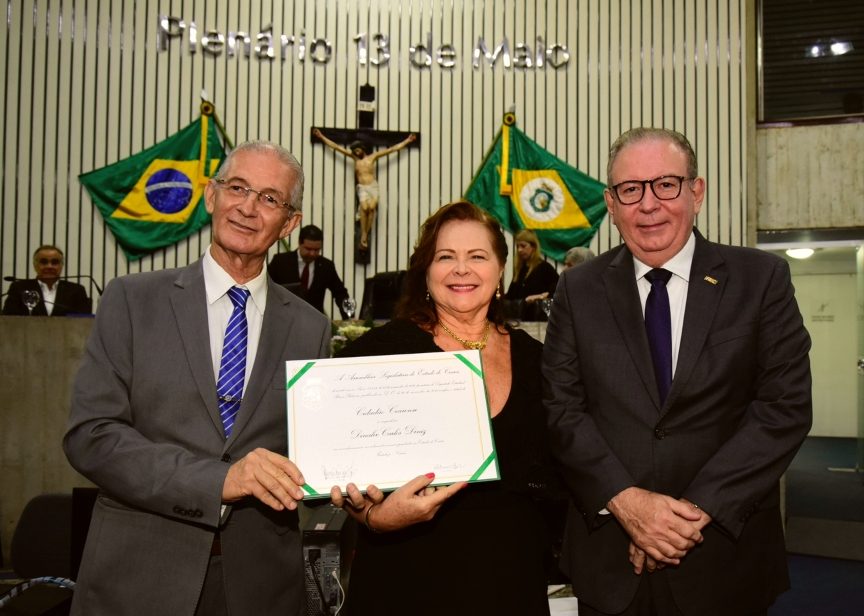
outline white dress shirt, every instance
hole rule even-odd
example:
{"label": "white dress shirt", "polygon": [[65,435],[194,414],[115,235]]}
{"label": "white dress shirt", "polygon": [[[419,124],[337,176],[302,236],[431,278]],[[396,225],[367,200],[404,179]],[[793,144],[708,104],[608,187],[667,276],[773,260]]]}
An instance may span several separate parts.
{"label": "white dress shirt", "polygon": [[246,305],[246,312],[248,332],[247,353],[244,387],[248,384],[256,355],[260,337],[267,296],[267,274],[266,267],[253,279],[242,285],[237,284],[212,257],[209,246],[203,258],[203,270],[206,295],[211,354],[214,373],[214,378],[218,380],[224,337],[230,317],[233,311],[233,304],[227,294],[232,285],[247,289],[251,293]]}
{"label": "white dress shirt", "polygon": [[[672,259],[660,266],[673,274],[666,285],[669,298],[671,319],[672,347],[672,373],[674,379],[683,326],[691,266],[695,249],[695,235],[691,233],[690,238],[682,249]],[[643,263],[634,256],[634,263],[638,289],[644,318],[645,305],[652,285],[644,276],[653,268]]]}
{"label": "white dress shirt", "polygon": [[37,279],[37,281],[40,287],[47,315],[51,317],[56,301],[57,289],[59,285],[59,280],[55,281],[54,285],[50,287],[42,281]]}

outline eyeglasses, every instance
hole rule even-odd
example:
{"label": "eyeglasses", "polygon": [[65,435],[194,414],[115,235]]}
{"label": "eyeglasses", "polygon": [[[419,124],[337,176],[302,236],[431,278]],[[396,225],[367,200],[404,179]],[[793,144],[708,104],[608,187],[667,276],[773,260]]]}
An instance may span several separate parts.
{"label": "eyeglasses", "polygon": [[611,187],[616,197],[622,205],[632,205],[641,201],[645,193],[645,186],[649,184],[653,193],[659,200],[671,200],[677,198],[680,194],[683,182],[693,180],[694,178],[668,175],[649,180],[627,180]]}
{"label": "eyeglasses", "polygon": [[238,183],[230,183],[226,180],[221,178],[216,178],[215,181],[232,199],[239,201],[245,201],[248,197],[250,193],[255,193],[257,203],[271,210],[275,210],[279,208],[284,208],[288,210],[290,217],[297,213],[295,208],[286,201],[282,201],[280,195],[263,191],[256,190]]}
{"label": "eyeglasses", "polygon": [[50,258],[41,258],[37,260],[39,265],[52,265],[56,266],[62,264],[62,259],[54,258],[48,259]]}

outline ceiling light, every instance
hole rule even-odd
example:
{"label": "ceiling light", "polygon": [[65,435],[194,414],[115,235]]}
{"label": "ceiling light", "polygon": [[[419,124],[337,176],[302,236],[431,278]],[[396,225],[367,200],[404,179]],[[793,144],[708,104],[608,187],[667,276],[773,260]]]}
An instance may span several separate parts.
{"label": "ceiling light", "polygon": [[835,56],[839,56],[850,52],[855,48],[851,42],[844,41],[832,42],[830,46],[831,53]]}
{"label": "ceiling light", "polygon": [[787,249],[786,253],[789,257],[797,259],[806,259],[810,257],[814,254],[814,249],[810,248],[796,248],[792,249]]}

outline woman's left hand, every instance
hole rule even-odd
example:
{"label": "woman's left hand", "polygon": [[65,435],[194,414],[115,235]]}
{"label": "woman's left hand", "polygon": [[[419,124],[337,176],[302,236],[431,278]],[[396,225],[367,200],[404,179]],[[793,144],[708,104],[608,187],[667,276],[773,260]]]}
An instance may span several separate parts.
{"label": "woman's left hand", "polygon": [[347,494],[343,495],[340,486],[333,486],[331,489],[331,501],[334,506],[343,509],[356,520],[361,523],[365,523],[365,513],[367,509],[373,505],[381,503],[385,497],[384,493],[380,489],[373,485],[369,485],[364,495],[354,483],[349,483],[346,487]]}
{"label": "woman's left hand", "polygon": [[334,505],[343,508],[355,519],[364,524],[374,532],[385,532],[397,530],[421,522],[431,520],[446,500],[466,486],[467,482],[461,482],[447,486],[434,487],[429,485],[435,477],[433,473],[416,477],[399,488],[387,497],[374,484],[368,487],[364,496],[354,484],[350,484],[346,487],[347,497],[343,495],[339,487],[335,485],[331,490],[331,499]]}

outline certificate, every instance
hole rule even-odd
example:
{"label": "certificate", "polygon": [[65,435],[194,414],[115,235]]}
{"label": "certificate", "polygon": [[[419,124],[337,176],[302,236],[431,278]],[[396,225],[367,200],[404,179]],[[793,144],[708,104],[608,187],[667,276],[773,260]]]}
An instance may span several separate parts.
{"label": "certificate", "polygon": [[288,456],[297,464],[307,483],[302,487],[311,497],[328,496],[332,486],[354,483],[363,491],[371,483],[384,490],[395,489],[418,475],[435,472],[434,485],[465,481],[499,480],[499,474],[479,351],[463,351],[286,362],[287,396]]}

